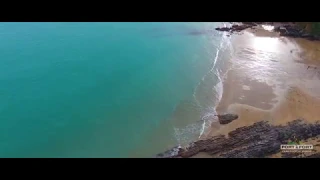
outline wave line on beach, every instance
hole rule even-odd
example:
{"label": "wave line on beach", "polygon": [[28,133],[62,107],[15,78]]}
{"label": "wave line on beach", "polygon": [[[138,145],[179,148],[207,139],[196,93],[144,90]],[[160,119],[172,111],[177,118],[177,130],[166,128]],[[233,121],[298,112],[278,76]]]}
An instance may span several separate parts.
{"label": "wave line on beach", "polygon": [[[201,79],[196,86],[193,92],[193,98],[195,105],[199,108],[200,112],[200,120],[190,124],[183,128],[174,127],[174,131],[175,137],[179,145],[183,145],[189,143],[191,139],[200,138],[206,131],[210,127],[213,122],[217,121],[217,117],[215,116],[217,113],[215,109],[220,100],[222,96],[223,89],[221,76],[223,73],[219,66],[220,64],[221,56],[227,48],[224,48],[225,45],[229,47],[229,38],[226,33],[222,33],[222,34],[218,39],[216,35],[210,38],[210,40],[213,46],[210,46],[217,50],[213,52],[211,48],[206,48],[209,54],[212,57],[209,69],[208,70]],[[210,97],[213,95],[215,97]]]}
{"label": "wave line on beach", "polygon": [[[213,116],[217,114],[216,113],[215,107],[207,107],[208,111],[201,117],[201,121],[203,121],[200,132],[198,139],[199,138],[204,134],[207,127],[211,124],[210,120],[212,119],[212,121],[217,120],[215,116]],[[220,49],[222,49],[224,41],[223,36],[218,47],[216,53],[213,63],[212,67],[211,68],[208,72],[201,80],[198,85],[196,89],[197,90],[200,85],[204,82],[206,77],[210,74],[212,73],[215,68],[219,57]],[[220,76],[218,69],[216,69],[215,74],[217,76],[218,80],[217,84],[216,84],[212,87],[215,88],[216,96],[218,96],[218,102],[222,93],[223,89],[219,88],[220,89],[217,89],[217,85],[222,82]],[[196,98],[195,94],[196,92],[195,90],[194,97]],[[199,102],[200,107],[202,108],[201,104]],[[207,123],[208,121],[208,125]],[[196,100],[197,102],[197,99]]]}

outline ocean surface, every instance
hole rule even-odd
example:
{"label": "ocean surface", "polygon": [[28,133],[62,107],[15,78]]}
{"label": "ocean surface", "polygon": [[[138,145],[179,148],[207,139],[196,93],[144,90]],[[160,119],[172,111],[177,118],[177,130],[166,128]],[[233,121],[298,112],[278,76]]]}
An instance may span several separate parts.
{"label": "ocean surface", "polygon": [[146,23],[0,23],[0,157],[151,157],[174,146],[187,143],[197,138],[202,133],[215,112],[214,108],[222,94],[221,77],[224,61],[228,55],[228,36],[213,29],[223,23]]}

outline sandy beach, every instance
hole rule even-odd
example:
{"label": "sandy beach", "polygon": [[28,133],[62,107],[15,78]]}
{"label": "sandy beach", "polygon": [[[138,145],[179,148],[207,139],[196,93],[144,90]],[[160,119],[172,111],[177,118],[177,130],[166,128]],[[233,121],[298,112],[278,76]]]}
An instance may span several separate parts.
{"label": "sandy beach", "polygon": [[226,135],[229,132],[243,126],[247,126],[259,121],[267,121],[274,125],[285,124],[298,118],[303,119],[308,122],[315,122],[320,120],[320,46],[319,42],[300,39],[296,39],[280,37],[275,33],[269,31],[269,27],[264,27],[264,29],[248,30],[241,33],[241,35],[232,35],[231,39],[235,52],[228,63],[230,68],[223,80],[223,94],[220,102],[216,109],[218,114],[231,113],[239,114],[239,119],[224,126],[218,126],[212,125],[210,132],[205,136],[214,136],[220,134]]}
{"label": "sandy beach", "polygon": [[299,153],[300,157],[319,157],[320,138],[319,134],[320,128],[320,41],[314,41],[298,38],[289,38],[272,31],[273,26],[261,26],[230,34],[224,32],[226,43],[227,41],[230,57],[225,57],[221,51],[223,66],[219,68],[220,79],[222,80],[222,94],[215,109],[218,115],[226,114],[239,117],[223,124],[219,115],[209,126],[209,130],[202,134],[199,139],[178,150],[174,149],[158,155],[157,157],[200,158],[260,157],[299,157],[293,154],[287,154],[280,151],[280,145],[291,142],[293,137],[297,137],[299,142],[305,145],[313,145],[314,149],[310,152]]}

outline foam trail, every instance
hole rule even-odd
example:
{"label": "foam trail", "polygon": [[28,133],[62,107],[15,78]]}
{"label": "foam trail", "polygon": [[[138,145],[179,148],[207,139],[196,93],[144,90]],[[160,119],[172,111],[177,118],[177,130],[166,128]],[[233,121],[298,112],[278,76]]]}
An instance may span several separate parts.
{"label": "foam trail", "polygon": [[[216,113],[215,109],[215,105],[207,107],[202,107],[207,105],[200,104],[202,103],[198,100],[196,93],[200,90],[199,89],[203,82],[205,86],[207,77],[213,73],[215,69],[216,66],[221,52],[221,48],[223,47],[224,43],[224,36],[219,36],[221,37],[220,42],[216,47],[216,51],[214,55],[215,55],[213,60],[211,64],[211,67],[207,73],[202,77],[200,82],[197,85],[194,90],[193,95],[194,100],[197,106],[201,109],[205,108],[202,115],[201,116],[201,121],[204,121],[199,123],[199,120],[197,123],[191,124],[186,127],[182,129],[174,127],[174,132],[178,142],[182,146],[189,143],[188,139],[189,138],[185,136],[191,136],[190,135],[194,136],[193,138],[197,137],[200,138],[210,126],[212,122],[217,121]],[[220,85],[221,81],[220,74],[217,69],[217,73],[214,73],[217,77],[218,83],[211,88],[213,88],[217,89],[218,95],[219,97],[216,99],[220,99],[220,97],[222,90]],[[211,52],[208,49],[209,53]],[[225,34],[224,32],[223,35]]]}
{"label": "foam trail", "polygon": [[211,68],[206,75],[203,76],[201,80],[196,87],[194,91],[193,96],[198,106],[201,107],[201,105],[199,101],[198,101],[196,97],[196,93],[198,88],[208,75],[211,74],[214,69],[214,67],[215,67],[219,56],[220,48],[222,47],[223,43],[223,39],[221,39],[221,41],[217,49],[216,48],[216,52],[212,67]]}
{"label": "foam trail", "polygon": [[[219,58],[219,54],[221,47],[222,49],[223,44],[223,40],[222,38],[219,46],[217,49],[215,57],[212,68],[210,70],[202,79],[203,82],[205,78],[205,77],[210,74],[211,74],[215,67],[218,59]],[[207,120],[208,121],[210,121],[210,118],[209,120],[203,119],[204,118],[208,116],[204,116],[202,119],[203,120],[202,126],[199,136],[199,138],[204,134],[206,127]],[[218,70],[215,71],[217,72],[216,74],[218,78],[219,81],[218,82],[214,87],[217,88],[216,86],[220,83],[222,83],[222,81],[220,77],[220,74]],[[211,112],[214,112],[214,114],[212,113],[208,113],[209,116],[211,116],[216,114],[215,108],[213,108]],[[221,91],[217,91],[215,92],[219,92],[219,96],[218,100],[219,102],[221,98],[220,96],[222,96],[222,88]],[[215,115],[214,117],[214,118],[211,119],[216,119]],[[209,126],[211,123],[209,122]],[[200,86],[200,83],[199,84]]]}
{"label": "foam trail", "polygon": [[[219,53],[222,46],[223,48],[223,42],[225,41],[222,39],[228,37],[226,36],[226,32],[222,32],[222,38],[220,39],[220,43],[218,47],[216,48],[216,52],[214,60],[212,64],[212,66],[210,70],[209,69],[208,73],[203,76],[201,80],[197,85],[195,88],[194,93],[193,91],[193,96],[195,101],[197,105],[201,108],[201,104],[198,100],[196,96],[196,91],[197,93],[198,88],[201,84],[201,83],[205,81],[205,79],[208,75],[212,73],[213,70],[216,65],[219,55]],[[227,24],[223,23],[224,26],[227,26],[225,25]],[[212,51],[210,50],[208,49],[208,51]],[[214,29],[213,31],[215,31]]]}
{"label": "foam trail", "polygon": [[216,112],[214,107],[210,107],[209,109],[208,107],[208,112],[206,112],[206,114],[201,118],[203,122],[202,125],[202,127],[200,133],[198,137],[199,138],[204,134],[206,129],[210,126],[212,122],[218,121],[217,117],[216,116]]}
{"label": "foam trail", "polygon": [[218,100],[219,103],[222,98],[223,85],[222,80],[220,74],[218,70],[216,70],[217,72],[217,76],[219,80],[219,81],[215,87],[217,93],[218,92],[222,92],[217,95],[219,95]]}

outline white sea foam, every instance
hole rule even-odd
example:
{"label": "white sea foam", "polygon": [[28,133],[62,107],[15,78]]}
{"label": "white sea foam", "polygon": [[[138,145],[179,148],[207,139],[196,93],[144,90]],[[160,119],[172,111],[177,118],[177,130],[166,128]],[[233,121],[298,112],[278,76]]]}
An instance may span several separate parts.
{"label": "white sea foam", "polygon": [[200,133],[198,137],[200,138],[206,131],[210,126],[210,125],[213,121],[217,121],[215,108],[218,102],[221,100],[223,88],[222,84],[222,80],[221,80],[219,71],[216,67],[217,62],[219,57],[220,50],[223,46],[224,41],[222,37],[219,47],[217,49],[216,54],[214,58],[213,65],[208,73],[205,75],[203,79],[210,74],[215,70],[215,74],[218,80],[217,84],[214,87],[213,85],[213,90],[215,94],[215,98],[213,106],[209,107],[205,107],[210,110],[206,112],[201,119],[203,121]]}
{"label": "white sea foam", "polygon": [[[193,97],[196,104],[201,110],[201,113],[199,119],[195,120],[196,122],[188,125],[182,128],[174,127],[175,136],[180,145],[184,146],[188,144],[192,141],[196,139],[201,137],[208,130],[212,122],[217,122],[217,118],[215,115],[217,114],[215,109],[222,97],[222,92],[223,90],[221,74],[222,70],[218,66],[220,58],[221,50],[227,49],[223,47],[228,45],[229,37],[222,35],[219,45],[216,47],[216,51],[212,60],[211,66],[207,73],[202,77],[200,82],[197,85],[193,93]],[[212,50],[208,50],[210,55],[211,52],[212,54]],[[205,91],[201,90],[205,87]],[[215,41],[216,43],[216,36]]]}

